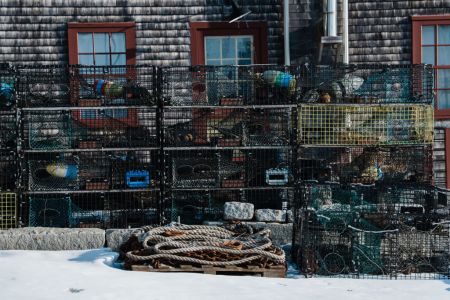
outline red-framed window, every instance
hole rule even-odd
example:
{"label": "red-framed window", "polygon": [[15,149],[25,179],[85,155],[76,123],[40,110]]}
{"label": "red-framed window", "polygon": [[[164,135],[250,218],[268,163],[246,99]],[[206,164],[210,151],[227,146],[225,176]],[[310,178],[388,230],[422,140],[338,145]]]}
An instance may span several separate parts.
{"label": "red-framed window", "polygon": [[[116,82],[124,81],[131,75],[125,73],[130,69],[118,67],[113,66],[136,65],[136,43],[135,22],[118,22],[116,23],[68,23],[68,36],[69,64],[74,65],[78,64],[98,67],[100,68],[88,68],[82,69],[82,75],[87,82],[91,84],[93,90],[95,80],[102,79],[103,74],[96,74],[96,70],[100,70],[104,66],[112,66],[110,74],[107,74],[109,80],[113,79]],[[85,110],[73,112],[73,118],[79,122],[90,127],[101,127],[110,126],[117,122],[131,126],[136,126],[136,110],[132,109],[122,109],[121,108],[106,110]],[[100,106],[102,102],[97,99],[91,99],[83,96],[83,90],[80,86],[80,82],[71,82],[71,87],[73,84],[71,100],[82,106]]]}
{"label": "red-framed window", "polygon": [[251,64],[266,64],[268,60],[267,39],[267,26],[265,22],[237,22],[233,23],[223,22],[190,22],[191,46],[191,59],[192,65],[203,65],[207,64],[224,65],[231,65],[238,64],[242,65]]}
{"label": "red-framed window", "polygon": [[[234,23],[222,22],[190,22],[191,46],[191,59],[192,65],[239,65],[266,64],[268,60],[267,49],[267,26],[265,22],[238,22]],[[195,117],[193,125],[196,138],[196,143],[207,143],[208,139],[207,124],[207,118],[214,119],[214,113],[223,117],[230,113],[225,109],[214,110],[208,112],[206,117],[204,111],[200,109],[193,109],[193,113]],[[201,85],[200,90],[205,90],[208,99],[214,99],[218,97],[214,90],[210,93],[208,86],[208,81],[205,86]],[[226,72],[225,76],[232,77],[230,82],[238,82],[238,76],[237,72]],[[246,88],[245,83],[230,88],[229,90]],[[193,86],[193,89],[198,89],[200,86]],[[234,101],[232,98],[227,101]]]}
{"label": "red-framed window", "polygon": [[433,65],[435,73],[435,81],[434,85],[435,99],[435,115],[436,119],[450,118],[450,15],[443,16],[412,16],[413,28],[413,63],[417,64],[424,63]]}
{"label": "red-framed window", "polygon": [[[424,63],[433,65],[435,78],[434,86],[435,100],[435,119],[450,119],[450,15],[436,15],[434,16],[412,16],[412,49],[413,63],[417,64]],[[444,141],[445,149],[445,159],[446,187],[450,189],[450,129],[445,129]]]}

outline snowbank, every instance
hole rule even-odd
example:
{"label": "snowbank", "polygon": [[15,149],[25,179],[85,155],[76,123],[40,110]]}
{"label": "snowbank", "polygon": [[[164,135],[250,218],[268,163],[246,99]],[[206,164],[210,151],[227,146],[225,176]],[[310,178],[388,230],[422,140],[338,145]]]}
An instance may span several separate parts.
{"label": "snowbank", "polygon": [[113,267],[113,262],[118,254],[107,249],[84,251],[0,251],[0,299],[24,300],[29,299],[37,300],[68,299],[105,299],[109,300],[148,299],[154,300],[211,299],[219,300],[224,299],[240,299],[275,300],[279,299],[350,300],[370,299],[397,300],[441,300],[450,298],[450,281],[368,280],[340,279],[313,279],[293,278],[287,279],[207,275],[197,274],[165,274],[124,271]]}

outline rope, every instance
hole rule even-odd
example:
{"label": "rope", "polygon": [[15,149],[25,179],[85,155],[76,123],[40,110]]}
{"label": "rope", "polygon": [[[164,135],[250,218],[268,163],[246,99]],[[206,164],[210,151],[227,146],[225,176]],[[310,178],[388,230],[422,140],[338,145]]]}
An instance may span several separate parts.
{"label": "rope", "polygon": [[285,264],[285,254],[283,250],[273,245],[269,237],[271,231],[267,229],[254,233],[252,229],[246,229],[246,234],[220,227],[196,225],[177,225],[166,227],[158,227],[154,228],[147,226],[134,230],[130,239],[127,243],[132,244],[131,240],[139,241],[139,245],[123,251],[128,264],[137,264],[148,263],[156,265],[162,262],[167,264],[182,263],[216,266],[222,266],[241,265],[250,263],[263,264],[269,263],[276,264]]}

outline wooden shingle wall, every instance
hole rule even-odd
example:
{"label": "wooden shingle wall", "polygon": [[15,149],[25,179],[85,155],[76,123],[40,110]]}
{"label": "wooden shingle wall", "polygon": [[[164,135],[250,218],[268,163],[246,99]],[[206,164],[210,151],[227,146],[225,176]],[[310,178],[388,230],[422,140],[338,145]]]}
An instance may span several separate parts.
{"label": "wooden shingle wall", "polygon": [[411,63],[411,15],[435,15],[450,14],[450,0],[397,0],[393,1],[383,0],[349,0],[349,54],[351,63]]}
{"label": "wooden shingle wall", "polygon": [[[36,63],[68,63],[67,44],[67,22],[115,22],[132,21],[136,22],[137,38],[137,61],[141,64],[152,64],[160,66],[169,66],[190,65],[190,44],[189,21],[224,21],[223,14],[223,0],[0,0],[0,62],[7,62],[31,64]],[[268,55],[270,63],[282,63],[283,52],[282,21],[282,0],[238,0],[238,4],[253,12],[244,19],[250,21],[267,21],[268,27]]]}

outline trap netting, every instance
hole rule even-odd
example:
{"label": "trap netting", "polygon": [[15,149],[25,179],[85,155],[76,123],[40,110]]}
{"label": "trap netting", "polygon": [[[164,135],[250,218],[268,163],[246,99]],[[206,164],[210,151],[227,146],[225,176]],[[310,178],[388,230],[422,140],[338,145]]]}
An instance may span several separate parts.
{"label": "trap netting", "polygon": [[380,145],[425,144],[431,144],[433,137],[433,107],[426,105],[392,105],[388,106],[368,105],[301,105],[298,109],[298,138],[300,144],[308,145]]}

